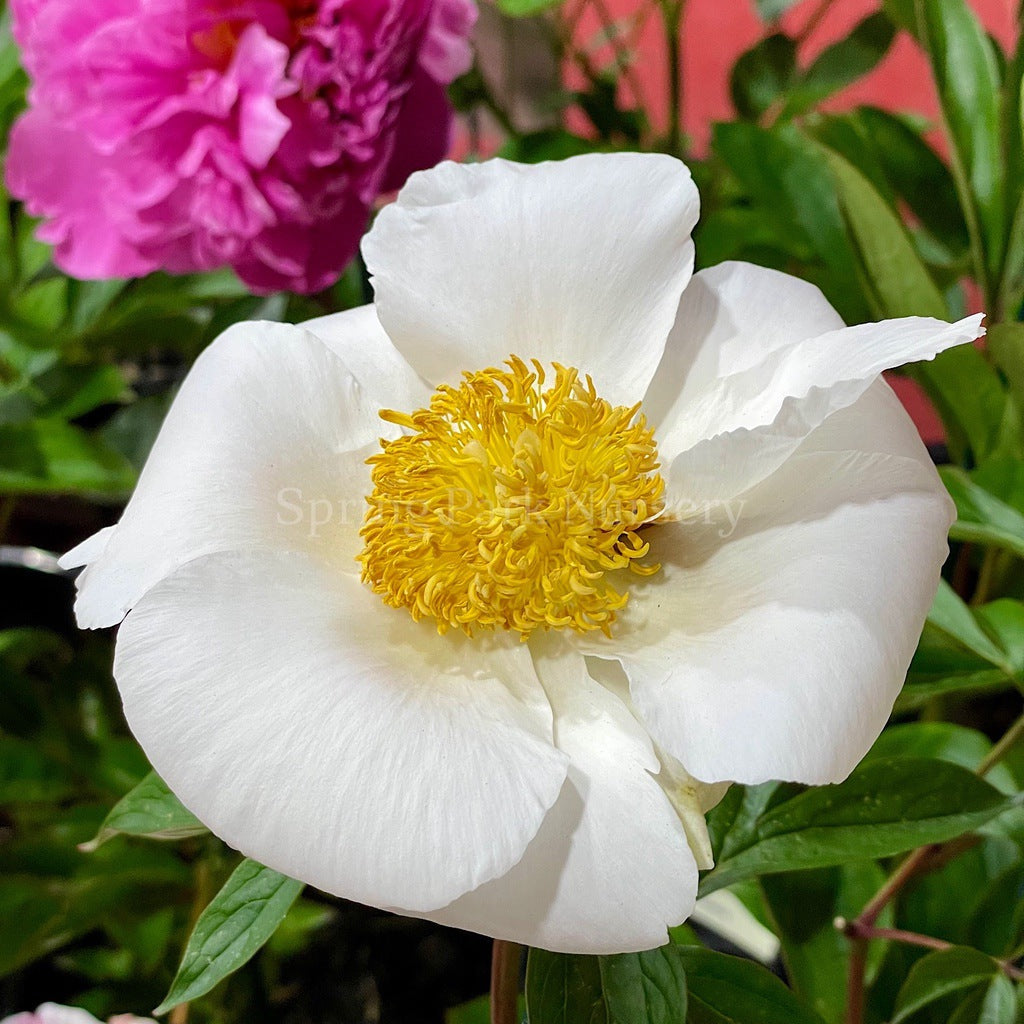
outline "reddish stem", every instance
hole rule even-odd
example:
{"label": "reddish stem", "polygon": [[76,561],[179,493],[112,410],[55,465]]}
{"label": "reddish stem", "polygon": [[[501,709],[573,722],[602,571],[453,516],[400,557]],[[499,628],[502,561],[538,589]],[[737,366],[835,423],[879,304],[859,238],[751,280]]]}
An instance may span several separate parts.
{"label": "reddish stem", "polygon": [[490,1024],[518,1024],[518,1002],[520,969],[523,947],[518,944],[496,939],[493,944],[491,978],[490,1007]]}

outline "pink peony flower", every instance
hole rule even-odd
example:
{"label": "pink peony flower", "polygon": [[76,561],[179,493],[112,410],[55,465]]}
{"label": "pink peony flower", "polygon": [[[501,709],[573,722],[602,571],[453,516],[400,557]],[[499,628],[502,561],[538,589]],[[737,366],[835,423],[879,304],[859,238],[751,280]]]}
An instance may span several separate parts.
{"label": "pink peony flower", "polygon": [[[97,1020],[85,1010],[75,1007],[69,1007],[53,1003],[45,1003],[32,1012],[24,1012],[3,1019],[0,1024],[100,1024]],[[111,1018],[108,1024],[156,1024],[149,1018],[140,1018],[126,1013]]]}
{"label": "pink peony flower", "polygon": [[79,278],[135,276],[159,269],[181,274],[231,265],[254,290],[315,291],[332,283],[355,252],[372,202],[411,173],[441,160],[448,146],[451,116],[443,88],[471,63],[468,36],[477,12],[471,0],[11,0],[15,32],[31,82],[28,109],[12,130],[7,161],[7,186],[43,222],[38,237],[55,245],[55,262]]}

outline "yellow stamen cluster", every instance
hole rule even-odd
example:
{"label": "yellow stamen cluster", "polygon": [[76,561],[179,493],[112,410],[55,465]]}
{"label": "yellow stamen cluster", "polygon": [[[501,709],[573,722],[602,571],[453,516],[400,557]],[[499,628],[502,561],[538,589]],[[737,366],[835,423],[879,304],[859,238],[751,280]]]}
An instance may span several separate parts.
{"label": "yellow stamen cluster", "polygon": [[440,630],[502,627],[526,637],[538,627],[608,632],[618,610],[626,604],[629,592],[617,590],[609,574],[625,569],[648,576],[660,567],[641,563],[650,548],[637,531],[661,513],[664,482],[658,473],[656,443],[638,407],[614,407],[597,395],[591,378],[581,379],[577,370],[554,364],[554,380],[548,387],[543,366],[512,357],[505,368],[467,373],[459,386],[439,386],[428,407],[408,415],[384,409],[380,417],[409,430],[407,435],[382,443],[382,451],[371,458],[373,488],[363,528],[362,577],[388,605],[408,608],[415,619],[434,617]]}

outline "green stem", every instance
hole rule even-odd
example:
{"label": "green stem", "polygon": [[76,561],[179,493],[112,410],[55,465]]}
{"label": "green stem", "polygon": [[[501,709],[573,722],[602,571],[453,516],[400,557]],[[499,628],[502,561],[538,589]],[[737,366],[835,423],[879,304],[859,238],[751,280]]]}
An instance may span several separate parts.
{"label": "green stem", "polygon": [[475,76],[476,81],[473,83],[476,88],[477,97],[482,104],[498,122],[504,132],[510,136],[517,134],[517,129],[510,115],[498,100],[482,71],[477,70]]}
{"label": "green stem", "polygon": [[1016,299],[1015,289],[1020,287],[1022,279],[1019,269],[1024,258],[1024,198],[1018,203],[1007,239],[1007,247],[995,304],[987,310],[989,324],[1001,322],[1008,312],[1012,320],[1015,311]]}
{"label": "green stem", "polygon": [[999,549],[990,546],[985,552],[979,572],[978,579],[970,602],[971,606],[978,606],[983,604],[987,601],[992,590],[999,559]]}
{"label": "green stem", "polygon": [[[214,891],[212,885],[212,872],[204,850],[199,856],[195,863],[193,870],[194,888],[194,896],[189,915],[188,931],[190,935],[203,911],[212,899]],[[168,1018],[168,1024],[187,1024],[189,1017],[190,1003],[186,1001],[177,1005],[171,1012]]]}
{"label": "green stem", "polygon": [[682,156],[682,103],[683,97],[682,74],[682,31],[685,8],[685,0],[660,0],[659,5],[665,30],[668,72],[669,116],[667,146],[671,155]]}
{"label": "green stem", "polygon": [[168,1024],[187,1024],[189,1015],[190,1003],[185,1002],[177,1005],[170,1013],[168,1020]]}
{"label": "green stem", "polygon": [[[587,54],[575,45],[574,35],[579,19],[579,14],[567,19],[562,18],[560,12],[552,22],[558,55],[561,61],[570,60],[575,64],[583,76],[590,85],[597,83],[600,79],[599,71],[594,66]],[[594,119],[590,117],[591,122],[596,130],[601,131]],[[577,11],[582,11],[584,5],[580,5]]]}
{"label": "green stem", "polygon": [[[836,920],[836,927],[851,939],[865,943],[870,940],[893,941],[928,949],[941,951],[953,948],[953,944],[947,941],[919,933],[895,928],[882,928],[866,925],[857,920],[848,922],[840,918]],[[1024,980],[1024,971],[1014,965],[1008,960],[995,960],[999,967],[1013,980]]]}
{"label": "green stem", "polygon": [[940,848],[936,845],[917,848],[902,863],[864,908],[856,920],[860,925],[873,926],[881,913],[898,894],[902,889],[920,870],[928,859]]}
{"label": "green stem", "polygon": [[647,108],[643,87],[635,71],[631,54],[628,47],[622,40],[616,27],[614,18],[604,0],[591,0],[605,35],[614,53],[616,65],[633,95],[634,105],[643,111]]}
{"label": "green stem", "polygon": [[863,1024],[868,943],[867,938],[852,938],[850,955],[848,964],[845,1024]]}
{"label": "green stem", "polygon": [[969,586],[973,545],[969,542],[963,542],[961,546],[953,569],[952,584],[954,590],[960,598],[966,602],[970,599]]}
{"label": "green stem", "polygon": [[[964,167],[955,146],[951,144],[951,167],[961,207],[963,211],[969,235],[971,258],[975,271],[976,280],[982,295],[982,300],[986,310],[996,309],[996,300],[992,293],[989,273],[985,260],[984,247],[979,220]],[[942,118],[946,137],[952,139],[944,114]]]}
{"label": "green stem", "polygon": [[921,934],[893,928],[881,928],[862,924],[857,920],[848,922],[838,919],[836,925],[844,934],[851,938],[870,940],[874,939],[900,942],[936,950],[944,950],[950,948],[952,944],[943,940]]}
{"label": "green stem", "polygon": [[842,922],[841,928],[851,939],[852,944],[847,975],[847,999],[845,1024],[863,1024],[864,1014],[868,937],[867,930],[873,929],[880,914],[933,854],[938,846],[926,846],[913,851],[901,864],[852,922]]}
{"label": "green stem", "polygon": [[1024,715],[1021,715],[1010,728],[992,748],[986,756],[979,764],[976,771],[979,776],[983,776],[990,772],[1024,736]]}
{"label": "green stem", "polygon": [[831,8],[835,0],[822,0],[822,2],[810,17],[804,26],[796,36],[794,40],[795,44],[799,46],[808,39],[811,34],[815,31]]}
{"label": "green stem", "polygon": [[[847,1000],[845,1024],[863,1024],[867,945],[871,938],[882,938],[913,943],[936,949],[947,948],[940,940],[895,929],[876,928],[876,922],[881,913],[917,874],[939,867],[949,859],[945,854],[955,855],[967,847],[962,838],[945,843],[920,847],[909,854],[853,921],[837,920],[837,927],[852,940],[847,979]],[[1024,715],[1021,715],[978,765],[976,774],[983,777],[996,766],[1015,744],[1024,739]],[[998,962],[1011,979],[1024,980],[1024,973],[1010,963],[1012,958]]]}
{"label": "green stem", "polygon": [[491,978],[490,1005],[490,1024],[518,1024],[518,1000],[520,969],[523,947],[516,943],[496,939],[493,944]]}

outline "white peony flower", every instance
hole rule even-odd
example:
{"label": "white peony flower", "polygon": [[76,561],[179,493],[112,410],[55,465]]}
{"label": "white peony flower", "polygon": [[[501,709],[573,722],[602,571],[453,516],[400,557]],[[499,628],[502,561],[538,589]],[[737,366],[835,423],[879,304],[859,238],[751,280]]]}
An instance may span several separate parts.
{"label": "white peony flower", "polygon": [[693,909],[698,869],[711,865],[703,814],[730,782],[842,780],[867,750],[889,715],[937,584],[953,510],[912,424],[879,372],[976,338],[980,316],[952,325],[920,317],[847,328],[815,287],[779,273],[733,262],[691,276],[698,197],[685,166],[663,155],[594,155],[539,166],[446,164],[413,177],[364,242],[377,304],[296,326],[252,322],[232,327],[199,358],[176,399],[122,520],[68,554],[65,566],[85,565],[76,610],[83,627],[121,626],[114,669],[130,725],[159,773],[192,811],[229,844],[265,864],[342,897],[554,950],[604,952],[653,948]]}

